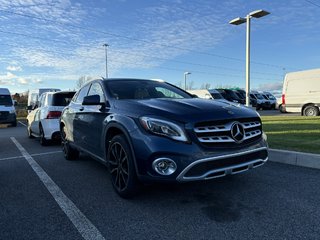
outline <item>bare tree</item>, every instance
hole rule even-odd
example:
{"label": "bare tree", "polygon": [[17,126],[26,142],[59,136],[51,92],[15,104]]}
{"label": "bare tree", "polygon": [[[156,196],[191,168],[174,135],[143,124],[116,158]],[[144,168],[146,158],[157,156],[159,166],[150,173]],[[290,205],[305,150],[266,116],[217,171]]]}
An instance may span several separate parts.
{"label": "bare tree", "polygon": [[211,88],[211,84],[209,83],[205,83],[201,85],[201,89],[210,89]]}
{"label": "bare tree", "polygon": [[84,84],[94,79],[93,77],[89,76],[82,76],[77,80],[76,84],[76,88],[78,89],[81,88]]}

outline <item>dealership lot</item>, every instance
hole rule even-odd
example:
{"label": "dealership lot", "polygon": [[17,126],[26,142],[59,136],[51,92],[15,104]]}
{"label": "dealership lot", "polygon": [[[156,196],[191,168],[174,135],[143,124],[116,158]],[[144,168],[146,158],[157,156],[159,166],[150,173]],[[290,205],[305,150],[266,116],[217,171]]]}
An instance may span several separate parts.
{"label": "dealership lot", "polygon": [[242,174],[206,182],[198,182],[179,185],[155,185],[145,186],[136,198],[129,200],[121,199],[113,190],[105,167],[99,163],[84,155],[77,161],[66,161],[58,145],[42,147],[36,139],[28,139],[25,126],[19,123],[17,128],[0,128],[0,239],[78,239],[82,237],[86,239],[318,239],[319,233],[320,211],[319,207],[320,197],[320,171],[316,170],[269,162],[264,166]]}

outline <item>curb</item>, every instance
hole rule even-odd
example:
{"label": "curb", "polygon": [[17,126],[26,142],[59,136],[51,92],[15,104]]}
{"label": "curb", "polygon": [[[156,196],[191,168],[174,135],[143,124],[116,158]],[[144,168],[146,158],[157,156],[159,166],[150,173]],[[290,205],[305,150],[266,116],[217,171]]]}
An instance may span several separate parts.
{"label": "curb", "polygon": [[317,169],[320,169],[320,154],[316,154],[297,152],[293,151],[281,150],[273,149],[269,149],[269,161],[287,164]]}

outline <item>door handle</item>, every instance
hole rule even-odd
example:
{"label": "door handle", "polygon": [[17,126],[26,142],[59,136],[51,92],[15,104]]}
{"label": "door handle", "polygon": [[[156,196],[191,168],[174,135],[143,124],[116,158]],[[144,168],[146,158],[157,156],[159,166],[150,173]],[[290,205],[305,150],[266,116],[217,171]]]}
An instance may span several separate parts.
{"label": "door handle", "polygon": [[82,111],[84,110],[84,107],[80,107],[79,110]]}

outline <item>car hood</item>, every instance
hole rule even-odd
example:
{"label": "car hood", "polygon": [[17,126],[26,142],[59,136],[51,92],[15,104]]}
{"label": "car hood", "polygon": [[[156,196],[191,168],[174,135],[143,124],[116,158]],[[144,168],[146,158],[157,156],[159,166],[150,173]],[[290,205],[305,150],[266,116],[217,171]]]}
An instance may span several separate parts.
{"label": "car hood", "polygon": [[225,101],[214,100],[196,99],[156,99],[134,100],[119,100],[115,101],[114,106],[118,110],[122,111],[127,115],[132,117],[151,116],[156,116],[162,118],[178,121],[183,123],[192,122],[232,119],[241,118],[258,117],[257,112],[249,108],[236,104]]}

